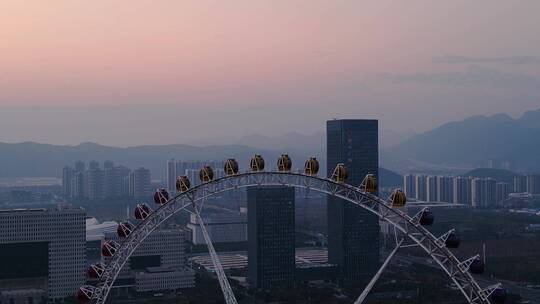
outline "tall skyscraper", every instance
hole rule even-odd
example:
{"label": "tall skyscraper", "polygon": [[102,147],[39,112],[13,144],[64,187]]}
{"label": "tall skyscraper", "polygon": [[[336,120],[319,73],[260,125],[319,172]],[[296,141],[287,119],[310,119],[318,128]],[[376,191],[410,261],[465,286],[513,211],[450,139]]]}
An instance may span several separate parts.
{"label": "tall skyscraper", "polygon": [[426,183],[427,189],[427,200],[431,202],[435,202],[438,201],[438,191],[439,193],[438,184],[438,177],[436,176],[428,176],[427,179],[427,185]]}
{"label": "tall skyscraper", "polygon": [[416,199],[419,201],[426,201],[428,200],[427,193],[427,176],[423,175],[419,175],[417,176],[416,177]]}
{"label": "tall skyscraper", "polygon": [[56,208],[54,209],[26,209],[0,210],[0,281],[8,284],[0,284],[0,298],[3,303],[41,303],[45,297],[52,301],[73,296],[75,290],[85,282],[85,220],[86,212],[79,208]]}
{"label": "tall skyscraper", "polygon": [[[371,277],[378,268],[379,260],[379,221],[378,217],[352,203],[333,197],[329,195],[327,208],[328,224],[328,261],[339,266],[341,278],[346,281],[356,280]],[[327,167],[328,175],[332,174],[333,170],[338,163],[344,163],[348,171],[347,183],[356,186],[360,185],[366,174],[372,174],[378,177],[378,120],[329,120],[327,124]]]}
{"label": "tall skyscraper", "polygon": [[248,276],[251,287],[259,289],[270,289],[274,287],[291,287],[294,283],[295,261],[295,192],[293,187],[273,186],[261,186],[259,187],[249,187],[247,191],[248,207]]}
{"label": "tall skyscraper", "polygon": [[416,198],[416,177],[413,175],[406,175],[402,178],[404,179],[403,185],[403,189],[405,193],[408,198]]}

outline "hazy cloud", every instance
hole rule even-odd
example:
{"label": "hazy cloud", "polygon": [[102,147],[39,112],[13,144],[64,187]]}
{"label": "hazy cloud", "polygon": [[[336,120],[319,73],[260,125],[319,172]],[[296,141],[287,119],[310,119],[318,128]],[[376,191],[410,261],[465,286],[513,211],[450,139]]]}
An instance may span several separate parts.
{"label": "hazy cloud", "polygon": [[536,64],[540,63],[540,57],[530,56],[519,56],[497,57],[478,57],[456,56],[449,56],[441,56],[433,57],[432,60],[434,63],[457,64],[479,64],[483,63],[498,64],[523,65],[521,64]]}
{"label": "hazy cloud", "polygon": [[463,72],[418,73],[404,74],[385,73],[381,75],[383,79],[396,83],[414,83],[440,85],[463,86],[485,86],[501,88],[506,88],[529,89],[536,90],[540,89],[540,79],[530,75],[519,73],[512,73],[503,71],[496,69],[486,68],[478,66],[470,66]]}

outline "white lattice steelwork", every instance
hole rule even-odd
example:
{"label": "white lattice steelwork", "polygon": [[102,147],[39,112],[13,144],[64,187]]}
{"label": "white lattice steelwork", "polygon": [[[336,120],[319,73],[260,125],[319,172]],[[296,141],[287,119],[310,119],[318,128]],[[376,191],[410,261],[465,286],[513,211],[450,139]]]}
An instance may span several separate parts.
{"label": "white lattice steelwork", "polygon": [[[311,175],[286,172],[269,172],[259,171],[242,173],[231,175],[202,184],[178,195],[170,200],[137,225],[133,231],[121,245],[116,253],[110,260],[92,297],[93,303],[100,304],[105,303],[111,287],[119,272],[131,255],[146,237],[162,223],[175,214],[214,195],[237,188],[261,185],[275,185],[300,187],[328,194],[352,202],[373,213],[393,226],[396,232],[396,237],[404,238],[408,241],[401,246],[416,246],[423,249],[443,270],[461,291],[468,303],[490,303],[489,296],[494,289],[490,288],[482,289],[469,272],[468,266],[453,255],[447,248],[444,241],[446,236],[438,238],[419,224],[419,216],[410,217],[400,210],[391,207],[390,203],[372,194],[362,191],[356,187]],[[223,289],[226,303],[236,303],[234,295]]]}

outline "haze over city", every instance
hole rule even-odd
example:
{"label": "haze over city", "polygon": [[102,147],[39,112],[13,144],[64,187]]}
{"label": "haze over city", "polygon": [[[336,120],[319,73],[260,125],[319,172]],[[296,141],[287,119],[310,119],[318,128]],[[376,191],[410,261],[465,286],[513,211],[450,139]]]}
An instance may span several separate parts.
{"label": "haze over city", "polygon": [[324,131],[323,120],[334,118],[379,118],[382,129],[405,135],[424,132],[444,123],[472,116],[505,113],[517,118],[524,112],[540,107],[540,42],[538,36],[540,3],[536,1],[419,1],[402,2],[386,1],[293,1],[132,1],[127,5],[121,2],[56,1],[52,3],[37,1],[0,1],[0,131],[0,141],[9,142],[33,141],[56,144],[76,144],[88,141],[117,146],[180,143],[208,144],[252,134],[278,136],[293,131],[308,134]]}
{"label": "haze over city", "polygon": [[238,0],[28,1],[0,0],[0,303],[21,304],[266,304],[351,304],[540,304],[540,0],[466,0],[439,1],[427,0]]}

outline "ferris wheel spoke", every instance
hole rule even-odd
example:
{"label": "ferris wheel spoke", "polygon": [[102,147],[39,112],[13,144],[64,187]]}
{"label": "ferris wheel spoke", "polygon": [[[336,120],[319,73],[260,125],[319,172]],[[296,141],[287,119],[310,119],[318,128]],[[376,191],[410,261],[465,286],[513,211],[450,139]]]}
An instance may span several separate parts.
{"label": "ferris wheel spoke", "polygon": [[401,239],[393,250],[388,256],[377,272],[365,288],[354,304],[362,304],[368,295],[387,267],[392,259],[395,255],[400,247],[404,239]]}
{"label": "ferris wheel spoke", "polygon": [[219,282],[221,288],[225,298],[226,304],[236,304],[237,302],[231,287],[226,276],[221,263],[211,240],[199,211],[195,205],[194,211],[200,226],[207,246],[213,263],[214,269],[216,272]]}

